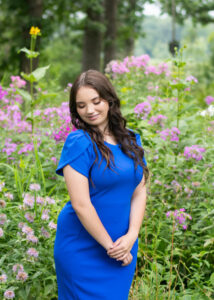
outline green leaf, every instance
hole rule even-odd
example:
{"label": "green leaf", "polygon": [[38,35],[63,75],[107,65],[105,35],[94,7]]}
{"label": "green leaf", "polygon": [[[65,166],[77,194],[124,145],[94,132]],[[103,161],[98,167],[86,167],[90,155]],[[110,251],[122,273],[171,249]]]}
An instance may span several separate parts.
{"label": "green leaf", "polygon": [[40,53],[35,51],[32,51],[28,49],[25,47],[21,49],[17,52],[19,53],[22,52],[26,53],[27,58],[36,58],[39,54],[40,56]]}
{"label": "green leaf", "polygon": [[49,68],[49,65],[44,67],[38,68],[31,73],[35,79],[35,81],[38,81],[44,77],[48,68]]}
{"label": "green leaf", "polygon": [[26,80],[32,83],[36,81],[36,80],[32,73],[31,74],[27,74],[23,72],[21,72],[21,76]]}
{"label": "green leaf", "polygon": [[16,90],[18,94],[22,96],[23,99],[27,101],[31,101],[32,99],[31,95],[30,94],[30,93],[24,90],[20,89],[17,88]]}
{"label": "green leaf", "polygon": [[210,277],[210,281],[214,287],[214,273],[212,273]]}

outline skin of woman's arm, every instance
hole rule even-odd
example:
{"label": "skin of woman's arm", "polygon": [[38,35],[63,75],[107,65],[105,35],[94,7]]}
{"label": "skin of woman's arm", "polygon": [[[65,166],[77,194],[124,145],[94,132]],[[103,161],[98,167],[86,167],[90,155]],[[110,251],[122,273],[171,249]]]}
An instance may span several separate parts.
{"label": "skin of woman's arm", "polygon": [[132,248],[134,243],[136,240],[138,236],[143,219],[145,211],[146,205],[146,197],[147,199],[146,191],[145,178],[144,175],[141,181],[136,188],[132,196],[131,202],[131,206],[129,222],[129,228],[127,234],[121,237],[114,242],[114,244],[113,248],[110,248],[107,252],[109,256],[118,260],[123,260],[128,254]]}
{"label": "skin of woman's arm", "polygon": [[99,244],[101,244],[107,251],[113,246],[113,242],[110,236],[104,227],[94,207],[91,202],[90,198],[89,189],[88,178],[73,169],[70,165],[66,165],[63,169],[63,172],[66,184],[73,208],[82,224],[85,228]]}
{"label": "skin of woman's arm", "polygon": [[137,239],[143,220],[146,207],[147,192],[146,187],[145,180],[145,176],[143,176],[142,180],[136,188],[132,196],[131,203],[131,207],[129,223],[129,227],[128,234],[131,234]]}

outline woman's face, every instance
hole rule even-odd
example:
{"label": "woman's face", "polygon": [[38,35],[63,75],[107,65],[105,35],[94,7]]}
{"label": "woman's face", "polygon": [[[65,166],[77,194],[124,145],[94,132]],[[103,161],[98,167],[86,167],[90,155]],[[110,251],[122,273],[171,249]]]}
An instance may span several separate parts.
{"label": "woman's face", "polygon": [[78,113],[82,120],[89,124],[94,126],[98,126],[101,131],[105,130],[104,129],[108,124],[108,119],[109,103],[105,100],[100,98],[100,97],[97,91],[90,87],[84,86],[79,88],[76,95],[76,108]]}

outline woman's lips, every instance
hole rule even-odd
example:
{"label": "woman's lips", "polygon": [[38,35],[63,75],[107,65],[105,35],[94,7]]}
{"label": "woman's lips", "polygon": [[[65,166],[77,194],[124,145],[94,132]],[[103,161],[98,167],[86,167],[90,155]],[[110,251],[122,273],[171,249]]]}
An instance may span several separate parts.
{"label": "woman's lips", "polygon": [[95,116],[88,117],[88,119],[93,120],[94,120],[99,116],[97,115],[93,115]]}

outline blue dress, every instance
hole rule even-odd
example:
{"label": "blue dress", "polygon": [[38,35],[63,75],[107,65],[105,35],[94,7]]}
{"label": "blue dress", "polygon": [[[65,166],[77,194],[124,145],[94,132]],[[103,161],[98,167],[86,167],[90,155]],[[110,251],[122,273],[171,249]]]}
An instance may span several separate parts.
{"label": "blue dress", "polygon": [[[58,300],[127,300],[129,293],[135,270],[137,258],[138,244],[138,238],[135,242],[131,251],[133,258],[132,263],[127,266],[121,266],[122,262],[109,257],[103,247],[88,233],[79,220],[72,206],[70,200],[62,209],[58,217],[56,236],[54,246],[54,256],[58,288]],[[106,167],[106,161],[104,158],[99,168],[102,156],[96,144],[95,145],[100,159],[93,166],[91,170],[91,176],[94,186],[89,179],[89,188],[91,202],[95,208],[100,219],[113,241],[126,234],[129,227],[129,221],[131,198],[135,189],[142,179],[143,173],[142,167],[138,165],[136,172],[134,168],[134,161],[121,151],[119,144],[115,145],[105,142],[106,146],[110,148],[114,156],[115,163],[114,172]],[[88,178],[89,178],[89,171],[96,157],[92,142],[89,134],[80,129],[69,134],[64,145],[56,172],[59,175],[63,176],[62,168],[68,164],[77,171]],[[141,146],[140,135],[136,134],[137,144]]]}

